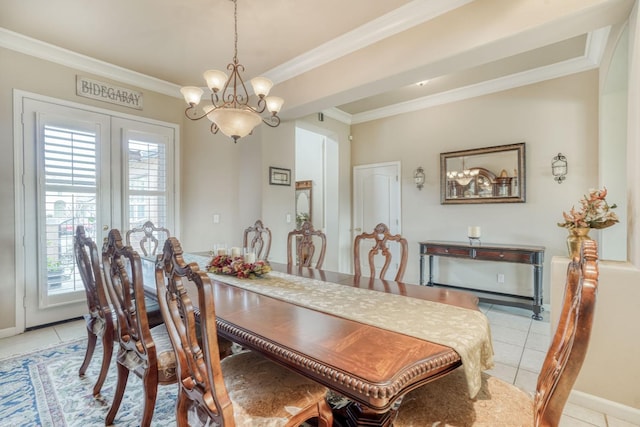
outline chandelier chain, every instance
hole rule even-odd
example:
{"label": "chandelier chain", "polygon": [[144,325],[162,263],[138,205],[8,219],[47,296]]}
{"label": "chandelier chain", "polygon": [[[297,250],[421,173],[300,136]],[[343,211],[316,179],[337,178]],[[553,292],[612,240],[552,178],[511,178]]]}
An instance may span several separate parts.
{"label": "chandelier chain", "polygon": [[234,58],[233,58],[235,63],[239,62],[238,61],[237,57],[238,47],[238,26],[237,5],[237,0],[233,0],[234,6]]}

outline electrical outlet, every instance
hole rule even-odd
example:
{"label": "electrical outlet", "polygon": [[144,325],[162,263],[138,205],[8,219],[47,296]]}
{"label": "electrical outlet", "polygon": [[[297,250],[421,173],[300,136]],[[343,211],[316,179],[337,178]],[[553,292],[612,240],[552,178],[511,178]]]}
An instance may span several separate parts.
{"label": "electrical outlet", "polygon": [[286,223],[291,223],[292,219],[292,217],[290,213],[287,213],[286,216]]}
{"label": "electrical outlet", "polygon": [[503,273],[498,273],[497,276],[497,282],[500,283],[504,283],[505,279],[505,277]]}

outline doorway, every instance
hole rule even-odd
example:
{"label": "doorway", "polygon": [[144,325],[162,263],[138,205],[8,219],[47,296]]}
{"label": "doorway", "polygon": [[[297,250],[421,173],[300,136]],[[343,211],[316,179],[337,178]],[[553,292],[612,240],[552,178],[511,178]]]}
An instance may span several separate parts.
{"label": "doorway", "polygon": [[337,196],[339,183],[338,164],[338,142],[329,135],[325,135],[302,127],[296,127],[295,147],[295,181],[311,181],[311,208],[310,215],[314,229],[321,230],[327,235],[327,250],[323,268],[333,271],[340,271],[339,218],[339,201]]}

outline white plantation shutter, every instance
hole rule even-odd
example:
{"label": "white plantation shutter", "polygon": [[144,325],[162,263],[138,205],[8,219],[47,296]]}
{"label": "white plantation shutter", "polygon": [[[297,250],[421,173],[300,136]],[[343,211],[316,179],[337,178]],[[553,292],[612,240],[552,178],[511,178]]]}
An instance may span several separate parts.
{"label": "white plantation shutter", "polygon": [[73,237],[77,225],[84,225],[87,234],[95,240],[95,233],[97,178],[96,133],[71,127],[45,124],[43,128],[44,133],[43,144],[44,188],[44,211],[45,243],[43,262],[46,262],[47,284],[50,292],[65,292],[83,290],[83,285],[75,267],[75,261],[73,251]]}
{"label": "white plantation shutter", "polygon": [[[128,229],[139,227],[147,221],[151,221],[156,227],[164,227],[172,231],[168,218],[168,205],[171,199],[170,188],[168,184],[169,168],[169,160],[167,138],[161,135],[128,130],[126,136],[125,164],[127,169],[127,195]],[[140,247],[135,237],[141,238],[133,234],[131,244],[135,248]]]}

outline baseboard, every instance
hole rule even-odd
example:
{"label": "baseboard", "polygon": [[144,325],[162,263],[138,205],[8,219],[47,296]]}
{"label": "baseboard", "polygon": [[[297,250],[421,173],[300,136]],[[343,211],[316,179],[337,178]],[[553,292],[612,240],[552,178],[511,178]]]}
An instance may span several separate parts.
{"label": "baseboard", "polygon": [[0,329],[0,339],[10,337],[18,334],[19,333],[16,327],[12,327],[10,328]]}
{"label": "baseboard", "polygon": [[570,395],[568,401],[571,403],[600,412],[637,425],[640,425],[640,409],[628,406],[579,391],[573,390]]}

